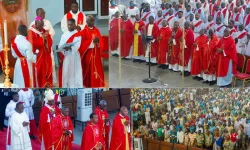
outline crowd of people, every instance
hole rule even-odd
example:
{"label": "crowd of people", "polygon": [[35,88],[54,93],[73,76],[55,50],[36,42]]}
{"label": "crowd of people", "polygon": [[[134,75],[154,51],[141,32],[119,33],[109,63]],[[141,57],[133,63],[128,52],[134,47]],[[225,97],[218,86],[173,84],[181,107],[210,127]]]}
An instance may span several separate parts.
{"label": "crowd of people", "polygon": [[[61,21],[61,29],[63,33],[57,48],[53,48],[53,38],[56,33],[49,20],[45,19],[46,13],[43,8],[39,8],[35,11],[37,16],[30,26],[22,25],[18,27],[18,34],[11,42],[11,48],[12,56],[17,59],[15,65],[13,83],[17,85],[20,88],[29,88],[36,87],[34,88],[57,87],[69,88],[98,87],[103,87],[105,86],[103,65],[102,64],[101,51],[104,45],[99,29],[95,25],[95,18],[90,15],[86,17],[84,13],[79,10],[78,2],[73,2],[71,5],[71,10],[65,14]],[[54,53],[57,53],[59,64],[59,69],[55,69],[56,60],[54,58]],[[0,52],[4,51],[2,42],[3,38],[0,37]]]}
{"label": "crowd of people", "polygon": [[[4,89],[0,93],[1,99],[4,103],[0,108],[0,132],[5,132],[7,144],[6,147],[7,150],[14,150],[18,149],[25,150],[32,150],[32,140],[40,140],[42,150],[57,150],[72,149],[72,144],[74,140],[74,127],[72,122],[72,118],[69,117],[70,109],[62,104],[61,98],[60,94],[56,94],[56,89],[43,89],[45,90],[42,97],[42,106],[39,119],[38,126],[34,116],[33,107],[35,103],[37,94],[38,94],[37,89],[17,89],[14,91],[8,89]],[[107,110],[107,103],[105,100],[101,100],[98,105],[90,116],[90,118],[84,129],[81,140],[81,150],[90,150],[94,149],[99,150],[115,150],[121,148],[126,149],[130,149],[132,148],[130,132],[131,132],[130,125],[130,119],[128,115],[128,110],[126,107],[122,107],[113,120],[112,127],[112,135],[110,138],[111,122]],[[4,121],[7,117],[8,123],[5,127]]]}
{"label": "crowd of people", "polygon": [[[151,66],[158,65],[158,68],[167,69],[176,72],[184,73],[184,76],[192,76],[194,80],[204,80],[204,83],[212,85],[216,84],[222,87],[227,87],[231,86],[233,75],[237,73],[236,67],[238,60],[237,54],[250,56],[250,45],[249,41],[250,25],[250,5],[249,1],[239,0],[185,0],[174,1],[154,0],[144,0],[139,9],[134,1],[130,1],[128,9],[121,9],[121,4],[115,2],[115,0],[111,0],[110,13],[110,47],[112,55],[116,56],[120,55],[125,60],[131,59],[135,62],[151,64]],[[149,51],[151,59],[149,63]]]}
{"label": "crowd of people", "polygon": [[153,139],[167,142],[183,144],[185,145],[214,150],[221,150],[219,149],[230,150],[239,149],[246,150],[249,144],[250,130],[250,114],[249,108],[250,102],[248,89],[231,89],[227,88],[213,89],[184,89],[131,89],[131,97],[132,103],[131,107],[133,114],[134,131],[133,136],[137,137]]}

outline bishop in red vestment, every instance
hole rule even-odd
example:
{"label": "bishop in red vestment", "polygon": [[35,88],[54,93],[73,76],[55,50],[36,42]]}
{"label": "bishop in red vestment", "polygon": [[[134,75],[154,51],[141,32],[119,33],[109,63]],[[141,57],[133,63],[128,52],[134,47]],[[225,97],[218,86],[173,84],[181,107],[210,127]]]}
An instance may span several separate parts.
{"label": "bishop in red vestment", "polygon": [[236,70],[237,62],[237,55],[236,46],[234,42],[234,40],[231,35],[230,37],[229,29],[228,28],[224,30],[224,35],[222,39],[221,38],[217,46],[217,67],[216,71],[217,81],[217,85],[225,87],[230,86],[230,85],[232,82],[233,74],[237,73],[237,68]]}
{"label": "bishop in red vestment", "polygon": [[202,80],[202,73],[203,69],[202,71],[203,56],[203,52],[207,50],[204,49],[208,48],[207,43],[207,36],[205,35],[205,31],[203,28],[200,32],[200,36],[198,36],[195,40],[195,42],[193,50],[192,60],[191,75],[194,76],[194,79],[201,80]]}
{"label": "bishop in red vestment", "polygon": [[89,121],[84,131],[82,137],[81,150],[102,150],[100,149],[106,150],[105,143],[101,134],[100,131],[98,124],[98,118],[97,114],[93,113],[90,116],[90,123]]}
{"label": "bishop in red vestment", "polygon": [[84,30],[81,31],[82,40],[81,45],[79,49],[80,54],[82,57],[82,61],[83,81],[83,85],[88,88],[97,87],[103,87],[105,86],[104,75],[104,71],[101,58],[101,52],[103,48],[103,44],[101,36],[99,29],[94,26],[94,17],[92,16],[88,16],[87,19],[87,25]]}
{"label": "bishop in red vestment", "polygon": [[33,48],[33,53],[37,53],[37,57],[36,62],[33,66],[34,87],[38,87],[42,88],[47,87],[52,87],[53,85],[52,70],[53,72],[52,63],[51,52],[52,44],[53,42],[51,37],[48,32],[47,32],[43,29],[44,23],[42,18],[41,17],[37,17],[35,23],[28,32],[28,38],[27,36],[28,41],[32,44]]}
{"label": "bishop in red vestment", "polygon": [[121,57],[125,58],[128,57],[129,59],[130,55],[131,57],[130,52],[133,41],[133,32],[134,26],[130,19],[128,19],[128,15],[124,15],[123,18],[122,22],[121,23],[121,29],[120,34],[121,32],[121,37],[120,41],[121,47],[120,51]]}
{"label": "bishop in red vestment", "polygon": [[105,141],[106,148],[104,149],[108,150],[109,148],[109,139],[110,125],[109,116],[106,110],[107,108],[107,102],[103,100],[101,102],[100,100],[99,106],[97,106],[94,112],[95,112],[96,115],[97,113],[98,119],[98,124],[101,136],[102,136]]}
{"label": "bishop in red vestment", "polygon": [[[194,33],[191,27],[190,28],[190,24],[189,22],[185,22],[184,26],[185,30],[185,39],[183,40],[185,40],[184,44],[186,45],[181,45],[185,47],[183,47],[181,47],[179,63],[179,67],[180,71],[184,71],[184,76],[188,76],[190,75],[191,67],[191,55],[194,42]],[[183,57],[183,48],[184,48],[184,59]],[[183,67],[184,64],[184,69]],[[184,63],[183,61],[184,60]],[[181,74],[182,76],[182,73]]]}
{"label": "bishop in red vestment", "polygon": [[115,13],[115,18],[111,20],[113,21],[110,22],[109,39],[111,52],[112,55],[118,56],[119,41],[119,37],[122,19],[120,17],[120,13],[118,12]]}
{"label": "bishop in red vestment", "polygon": [[120,113],[117,114],[114,119],[112,129],[112,134],[110,146],[110,150],[132,150],[131,142],[130,131],[130,120],[128,116],[128,111],[126,107],[122,107]]}
{"label": "bishop in red vestment", "polygon": [[54,146],[54,150],[72,150],[72,143],[74,139],[73,131],[74,129],[71,119],[68,115],[69,115],[69,108],[65,107],[62,108],[62,113],[54,118],[52,126]]}
{"label": "bishop in red vestment", "polygon": [[145,24],[144,23],[141,19],[140,21],[140,16],[138,15],[135,16],[136,20],[134,24],[134,28],[133,45],[133,58],[135,59],[134,61],[142,62],[142,61],[144,54],[144,46],[142,38],[142,36],[144,29]]}
{"label": "bishop in red vestment", "polygon": [[168,66],[166,65],[168,64],[167,61],[167,57],[169,46],[169,41],[171,37],[172,30],[171,29],[167,24],[166,20],[163,20],[162,23],[162,27],[159,31],[159,39],[158,37],[159,43],[159,48],[157,60],[158,64],[160,64],[159,68],[166,69],[167,69]]}
{"label": "bishop in red vestment", "polygon": [[214,35],[214,30],[212,29],[210,29],[209,32],[208,46],[203,53],[203,63],[202,65],[204,74],[203,75],[204,83],[210,83],[208,84],[213,85],[217,82],[215,82],[216,78],[215,74],[216,70],[216,60],[215,58],[217,47],[216,47],[219,41],[219,40],[215,33]]}
{"label": "bishop in red vestment", "polygon": [[[151,35],[153,39],[151,42],[150,53],[151,51],[151,62],[153,65],[157,65],[156,62],[157,64],[156,60],[158,51],[158,45],[159,47],[158,43],[159,45],[157,38],[158,40],[159,32],[159,28],[157,24],[155,23],[154,18],[155,17],[151,16],[149,18],[149,22],[146,26],[146,36],[150,37]],[[147,49],[147,53],[146,55],[147,57],[149,50],[149,46]],[[145,60],[149,63],[149,59]]]}
{"label": "bishop in red vestment", "polygon": [[42,144],[42,147],[46,150],[52,150],[54,146],[53,137],[53,128],[52,130],[53,124],[53,120],[54,120],[56,116],[61,114],[60,109],[55,105],[54,100],[54,95],[52,90],[49,90],[47,93],[46,98],[48,101],[48,103],[44,105],[40,113],[40,118],[38,130],[38,137]]}
{"label": "bishop in red vestment", "polygon": [[177,21],[174,22],[174,27],[172,31],[172,37],[171,41],[172,45],[171,53],[168,54],[171,56],[169,62],[170,66],[169,64],[169,69],[176,71],[179,71],[178,67],[179,57],[181,49],[181,45],[182,31],[180,27],[179,26],[179,22]]}

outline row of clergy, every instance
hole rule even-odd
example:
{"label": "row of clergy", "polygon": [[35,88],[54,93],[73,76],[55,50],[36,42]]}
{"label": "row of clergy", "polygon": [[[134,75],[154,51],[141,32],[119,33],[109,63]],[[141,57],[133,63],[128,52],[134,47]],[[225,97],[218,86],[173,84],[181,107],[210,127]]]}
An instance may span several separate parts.
{"label": "row of clergy", "polygon": [[[72,149],[72,143],[74,139],[74,128],[71,119],[68,115],[69,115],[69,108],[64,107],[60,110],[58,106],[58,101],[54,98],[59,97],[54,94],[52,90],[46,91],[45,96],[45,104],[42,109],[40,115],[40,119],[39,123],[38,132],[34,120],[34,116],[32,106],[34,103],[33,91],[30,89],[23,89],[17,93],[13,93],[12,99],[7,106],[5,113],[9,120],[9,123],[7,133],[7,150],[12,149],[16,149],[31,150],[32,148],[30,139],[36,140],[36,134],[41,142],[41,149],[51,150]],[[106,101],[102,100],[99,104],[99,106],[95,109],[95,113],[90,114],[90,120],[87,124],[82,136],[81,150],[89,150],[94,149],[98,150],[103,149],[109,149],[109,142],[110,122],[108,114],[106,110],[107,106]],[[122,107],[120,112],[116,115],[113,122],[112,135],[110,149],[116,149],[120,148],[125,149],[132,149],[130,137],[130,120],[128,116],[128,111],[126,107]]]}
{"label": "row of clergy", "polygon": [[[34,22],[32,22],[28,30],[25,25],[20,25],[18,29],[19,34],[11,42],[11,48],[13,57],[17,58],[14,71],[14,77],[13,82],[20,87],[51,87],[56,86],[68,88],[71,87],[77,88],[88,87],[104,87],[104,71],[102,66],[101,55],[100,53],[103,46],[99,29],[94,26],[94,17],[90,16],[86,18],[84,14],[78,10],[78,4],[74,2],[71,6],[71,11],[65,15],[61,23],[64,33],[59,44],[59,50],[57,50],[59,59],[59,69],[57,74],[54,66],[55,62],[52,47],[53,41],[53,37],[55,33],[49,21],[45,19],[45,12],[41,7],[36,10],[37,16]],[[57,78],[58,75],[58,82]]]}
{"label": "row of clergy", "polygon": [[[113,55],[121,55],[124,59],[133,58],[139,61],[145,61],[149,63],[148,53],[151,52],[151,63],[154,65],[158,64],[165,69],[168,68],[174,71],[185,71],[185,76],[191,75],[196,77],[198,80],[203,79],[209,83],[214,84],[217,78],[217,85],[224,86],[231,84],[233,75],[231,74],[236,72],[237,56],[235,40],[233,38],[230,34],[230,29],[222,25],[220,18],[217,18],[215,25],[208,29],[208,35],[205,34],[206,30],[202,28],[196,32],[195,26],[191,26],[191,22],[185,22],[184,30],[179,26],[179,22],[175,20],[173,28],[168,25],[167,20],[163,20],[161,29],[155,22],[154,17],[149,17],[149,23],[145,25],[138,15],[136,15],[136,22],[133,24],[126,14],[122,20],[119,16],[119,12],[117,12],[115,17],[110,24],[110,46]],[[248,34],[245,30],[239,31],[237,46],[241,41],[241,36],[243,37]],[[145,43],[145,37],[150,36],[153,38],[147,46]],[[196,19],[199,20],[200,15],[196,14]],[[184,57],[182,54],[184,49]],[[196,23],[201,25],[201,22]],[[218,36],[219,33],[222,36]]]}
{"label": "row of clergy", "polygon": [[[144,4],[140,10],[136,7],[133,1],[130,2],[130,7],[125,11],[120,13],[122,14],[126,13],[131,21],[134,22],[136,21],[135,15],[140,15],[145,24],[149,23],[148,17],[153,16],[160,26],[163,18],[169,20],[171,27],[174,23],[170,20],[176,20],[180,21],[183,19],[192,22],[196,13],[200,14],[200,18],[204,23],[211,22],[208,20],[209,16],[212,16],[212,19],[215,23],[217,18],[221,18],[222,23],[227,26],[230,20],[234,20],[235,27],[236,26],[243,24],[248,31],[250,31],[250,14],[249,16],[250,8],[250,3],[238,0],[234,2],[234,1],[230,0],[226,3],[221,1],[217,2],[213,0],[211,2],[207,2],[204,0],[198,0],[193,3],[186,2],[184,8],[182,1],[178,3],[174,2],[170,3],[165,3],[159,4],[159,8],[155,11],[149,3]],[[109,10],[110,12],[111,20],[115,17],[115,13],[119,10],[117,5],[113,6],[110,6]],[[181,10],[184,14],[178,14]],[[182,21],[182,28],[184,22]]]}

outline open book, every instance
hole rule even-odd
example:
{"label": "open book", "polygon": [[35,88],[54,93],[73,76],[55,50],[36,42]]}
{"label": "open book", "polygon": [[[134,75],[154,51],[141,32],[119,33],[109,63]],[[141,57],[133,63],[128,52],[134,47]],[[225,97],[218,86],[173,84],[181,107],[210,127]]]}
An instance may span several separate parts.
{"label": "open book", "polygon": [[71,47],[75,45],[77,41],[76,42],[68,43],[66,43],[59,47],[58,50],[54,51],[56,52],[59,52],[64,51],[64,48],[69,47]]}

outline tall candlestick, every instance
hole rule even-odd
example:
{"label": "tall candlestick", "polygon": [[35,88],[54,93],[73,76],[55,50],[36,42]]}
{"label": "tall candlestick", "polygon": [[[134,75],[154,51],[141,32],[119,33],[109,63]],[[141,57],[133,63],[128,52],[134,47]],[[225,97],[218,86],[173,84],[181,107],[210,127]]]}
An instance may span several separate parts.
{"label": "tall candlestick", "polygon": [[8,45],[8,40],[7,27],[7,20],[4,20],[4,37],[5,45]]}

